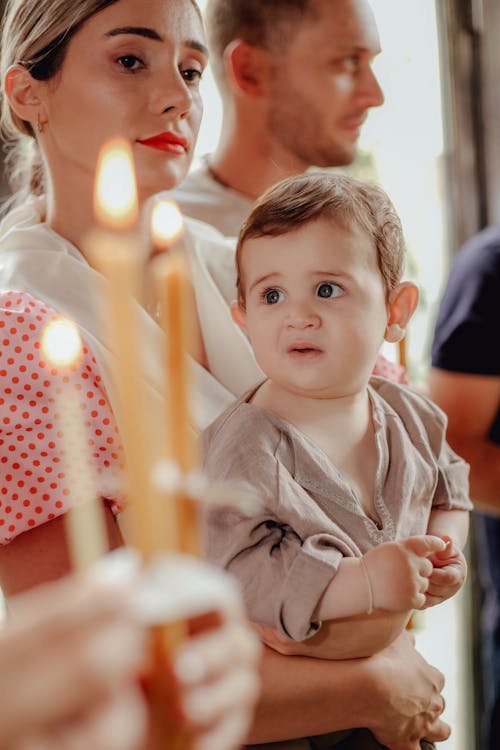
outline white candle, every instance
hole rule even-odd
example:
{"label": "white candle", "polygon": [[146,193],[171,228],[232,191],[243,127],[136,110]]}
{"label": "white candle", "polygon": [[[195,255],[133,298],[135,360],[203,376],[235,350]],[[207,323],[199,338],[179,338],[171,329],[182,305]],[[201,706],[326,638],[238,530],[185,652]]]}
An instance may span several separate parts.
{"label": "white candle", "polygon": [[138,332],[136,303],[141,285],[143,255],[140,241],[136,231],[138,207],[134,170],[130,145],[121,138],[105,144],[101,152],[97,169],[95,191],[95,213],[100,226],[92,232],[85,243],[87,252],[93,264],[109,281],[105,314],[116,362],[113,374],[118,398],[118,419],[121,437],[125,449],[129,507],[128,515],[130,522],[127,528],[134,544],[146,561],[162,551],[161,531],[155,523],[156,493],[152,485],[152,470],[153,460],[150,431],[146,416],[147,410],[141,364],[141,343]]}
{"label": "white candle", "polygon": [[75,383],[71,383],[71,373],[82,360],[82,345],[77,326],[69,319],[61,317],[48,323],[42,335],[41,350],[46,361],[57,369],[60,375],[60,381],[53,394],[57,421],[61,433],[64,452],[64,470],[68,489],[70,493],[71,506],[66,515],[69,547],[73,566],[76,570],[85,570],[107,551],[108,546],[102,501],[97,495],[95,482],[91,466],[91,457],[88,445],[88,438],[82,418],[82,401]]}
{"label": "white candle", "polygon": [[[155,253],[152,270],[165,338],[165,350],[166,394],[164,418],[166,427],[167,441],[164,457],[178,469],[180,476],[185,476],[197,471],[198,463],[195,437],[192,425],[191,411],[193,391],[188,355],[194,348],[196,325],[196,311],[186,252],[182,241],[183,229],[182,217],[174,202],[166,200],[159,200],[154,203],[151,220],[153,245]],[[173,504],[179,527],[179,549],[189,554],[200,554],[197,502],[179,489],[167,501]]]}

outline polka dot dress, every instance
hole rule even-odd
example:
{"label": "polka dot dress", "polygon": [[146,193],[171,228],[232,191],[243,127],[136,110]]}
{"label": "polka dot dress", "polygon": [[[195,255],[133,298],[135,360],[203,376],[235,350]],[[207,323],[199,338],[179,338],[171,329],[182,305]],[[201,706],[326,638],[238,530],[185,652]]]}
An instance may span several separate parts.
{"label": "polka dot dress", "polygon": [[70,382],[80,392],[82,420],[85,429],[97,495],[106,498],[115,512],[120,511],[119,492],[121,471],[123,467],[123,453],[117,429],[96,361],[88,348],[84,346],[82,362],[69,373],[62,374],[42,360],[40,349],[41,334],[47,322],[58,314],[26,293],[0,291],[0,544],[6,544],[21,533],[65,513],[70,504],[71,488],[67,486],[64,470],[64,441],[58,417],[55,396],[63,381]]}
{"label": "polka dot dress", "polygon": [[384,377],[393,382],[405,385],[409,385],[408,377],[405,368],[401,365],[387,359],[382,355],[378,355],[373,372],[372,374]]}

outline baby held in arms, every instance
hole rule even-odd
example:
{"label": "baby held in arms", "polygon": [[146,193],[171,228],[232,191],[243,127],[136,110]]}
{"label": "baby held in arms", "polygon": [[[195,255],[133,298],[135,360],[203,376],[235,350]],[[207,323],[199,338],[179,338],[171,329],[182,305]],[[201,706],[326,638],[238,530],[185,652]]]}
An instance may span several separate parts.
{"label": "baby held in arms", "polygon": [[447,599],[459,590],[467,576],[463,551],[468,529],[468,465],[451,450],[445,439],[446,421],[442,412],[421,393],[371,374],[382,341],[400,341],[419,299],[416,286],[402,281],[404,242],[400,220],[383,190],[346,176],[315,173],[287,179],[267,192],[258,202],[242,228],[237,245],[238,299],[231,310],[235,321],[247,332],[258,362],[266,377],[217,418],[203,434],[205,470],[212,479],[236,481],[259,498],[259,508],[250,516],[234,510],[210,509],[206,527],[206,555],[240,579],[250,618],[259,626],[264,642],[285,654],[311,654],[322,658],[351,658],[370,655],[392,641],[403,629],[413,609],[423,609]]}

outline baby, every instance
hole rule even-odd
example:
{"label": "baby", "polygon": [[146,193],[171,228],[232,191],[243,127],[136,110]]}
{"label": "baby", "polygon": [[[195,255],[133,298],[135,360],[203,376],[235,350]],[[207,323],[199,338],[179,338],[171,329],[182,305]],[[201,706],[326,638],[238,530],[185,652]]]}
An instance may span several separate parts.
{"label": "baby", "polygon": [[241,582],[250,619],[259,625],[265,642],[283,652],[309,654],[324,658],[350,658],[369,655],[397,637],[413,609],[435,605],[457,592],[465,580],[466,564],[462,551],[468,528],[468,466],[445,443],[445,415],[421,393],[371,374],[381,343],[400,341],[418,301],[415,284],[401,281],[404,247],[401,224],[389,199],[381,189],[338,174],[313,173],[285,180],[263,195],[241,229],[237,247],[238,299],[232,309],[233,319],[246,331],[266,379],[232,405],[203,434],[205,470],[210,478],[237,481],[257,494],[262,504],[254,516],[217,508],[207,514],[207,557],[234,573]]}

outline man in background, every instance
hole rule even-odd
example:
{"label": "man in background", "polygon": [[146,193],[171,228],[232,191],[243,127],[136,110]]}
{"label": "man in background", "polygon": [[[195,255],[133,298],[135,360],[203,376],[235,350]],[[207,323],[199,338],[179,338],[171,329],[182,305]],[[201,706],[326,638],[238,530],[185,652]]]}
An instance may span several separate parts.
{"label": "man in background", "polygon": [[215,152],[204,158],[201,167],[191,173],[180,187],[171,193],[185,214],[209,223],[226,235],[236,235],[255,201],[265,190],[286,177],[301,173],[311,166],[328,167],[347,165],[354,161],[360,129],[370,108],[383,104],[383,95],[372,69],[373,60],[381,49],[373,12],[365,0],[237,0],[208,0],[205,17],[213,73],[222,98],[223,120],[219,142]]}

